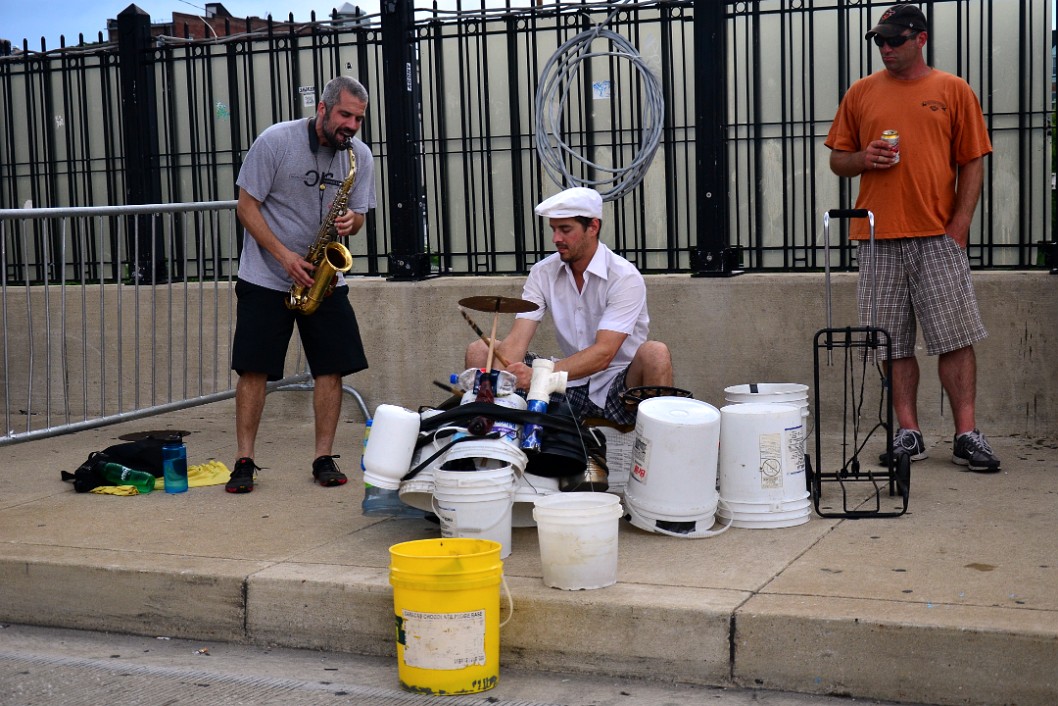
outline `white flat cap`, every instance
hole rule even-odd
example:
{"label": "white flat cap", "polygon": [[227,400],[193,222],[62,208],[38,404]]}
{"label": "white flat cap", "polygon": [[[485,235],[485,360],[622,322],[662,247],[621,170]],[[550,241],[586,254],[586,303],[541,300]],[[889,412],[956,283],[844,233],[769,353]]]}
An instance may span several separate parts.
{"label": "white flat cap", "polygon": [[535,211],[536,215],[546,218],[566,218],[579,216],[602,219],[602,197],[596,190],[582,187],[575,187],[563,191],[545,200],[536,206]]}

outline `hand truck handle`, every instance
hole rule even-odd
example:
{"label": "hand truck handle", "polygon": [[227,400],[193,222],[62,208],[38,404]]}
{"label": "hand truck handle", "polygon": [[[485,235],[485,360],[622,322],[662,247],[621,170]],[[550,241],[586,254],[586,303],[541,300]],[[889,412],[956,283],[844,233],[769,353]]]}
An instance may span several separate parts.
{"label": "hand truck handle", "polygon": [[[829,235],[829,223],[831,219],[845,219],[866,218],[869,223],[869,247],[874,255],[875,227],[874,213],[867,209],[831,209],[825,212],[823,219],[824,241],[825,302],[826,324],[828,331],[832,328],[832,312],[830,270]],[[877,272],[875,267],[872,271],[872,290],[868,326],[873,328],[875,320],[875,299]],[[828,333],[827,345],[828,351],[828,364],[832,364],[830,349],[832,342]]]}
{"label": "hand truck handle", "polygon": [[830,219],[842,219],[869,218],[870,212],[866,209],[831,209],[827,212]]}

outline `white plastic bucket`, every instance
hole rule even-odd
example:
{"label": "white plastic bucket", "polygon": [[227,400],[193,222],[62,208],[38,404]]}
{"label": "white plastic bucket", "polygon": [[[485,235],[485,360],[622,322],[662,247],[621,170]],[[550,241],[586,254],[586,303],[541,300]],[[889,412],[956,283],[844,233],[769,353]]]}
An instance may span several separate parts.
{"label": "white plastic bucket", "polygon": [[[721,431],[721,416],[716,408],[700,400],[672,397],[657,397],[643,401],[638,408],[632,466],[625,493],[630,522],[635,526],[648,531],[688,538],[711,536],[719,532],[712,532],[718,502],[717,483],[718,449]],[[679,531],[668,531],[667,526],[681,524]]]}
{"label": "white plastic bucket", "polygon": [[803,418],[798,407],[788,404],[749,403],[724,406],[720,411],[722,418],[719,457],[719,491],[722,502],[718,515],[731,521],[732,526],[747,528],[767,528],[795,526],[807,522],[810,516],[803,447]]}
{"label": "white plastic bucket", "polygon": [[[438,457],[413,477],[400,483],[399,494],[401,500],[409,506],[433,513],[433,498],[435,487],[435,471],[451,460],[472,459],[477,470],[500,470],[511,467],[517,477],[521,476],[528,460],[523,451],[512,443],[501,439],[475,439],[454,444],[448,451]],[[440,434],[418,450],[410,465],[412,469],[435,454],[455,438],[450,434]],[[515,522],[513,526],[533,526],[530,517],[530,524],[519,524]]]}
{"label": "white plastic bucket", "polygon": [[543,582],[550,587],[566,590],[594,589],[612,585],[617,582],[619,520],[623,513],[619,498],[614,494],[577,492],[553,494],[536,499],[533,514],[537,524],[543,577]]}
{"label": "white plastic bucket", "polygon": [[437,464],[432,464],[421,471],[413,478],[400,482],[399,495],[401,501],[410,506],[428,512],[433,512],[432,501],[434,490],[434,471]]}
{"label": "white plastic bucket", "polygon": [[515,444],[501,437],[494,439],[477,439],[456,443],[444,454],[442,467],[452,461],[472,459],[476,469],[493,469],[508,466],[514,467],[519,475],[523,472],[528,462],[526,454]]}
{"label": "white plastic bucket", "polygon": [[442,537],[478,538],[491,540],[501,544],[501,558],[506,558],[511,552],[511,514],[515,483],[515,471],[509,464],[497,469],[469,471],[447,471],[440,469],[434,470],[433,510],[440,519]]}
{"label": "white plastic bucket", "polygon": [[418,413],[395,405],[383,404],[378,406],[373,417],[371,432],[363,458],[365,483],[384,489],[395,490],[399,488],[401,478],[408,472],[420,428],[420,417]]}
{"label": "white plastic bucket", "polygon": [[[742,403],[787,404],[795,406],[800,409],[804,431],[805,445],[808,438],[809,420],[808,385],[796,383],[749,383],[725,388],[725,398],[727,402],[738,404]],[[806,445],[803,451],[807,451]]]}

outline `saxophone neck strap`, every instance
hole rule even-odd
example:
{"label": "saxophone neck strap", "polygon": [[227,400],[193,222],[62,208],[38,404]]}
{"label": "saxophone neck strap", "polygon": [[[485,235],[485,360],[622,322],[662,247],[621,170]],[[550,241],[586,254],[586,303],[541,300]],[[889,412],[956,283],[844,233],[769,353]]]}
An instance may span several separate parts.
{"label": "saxophone neck strap", "polygon": [[315,155],[319,151],[320,143],[316,128],[316,116],[308,119],[307,124],[308,138],[310,151]]}

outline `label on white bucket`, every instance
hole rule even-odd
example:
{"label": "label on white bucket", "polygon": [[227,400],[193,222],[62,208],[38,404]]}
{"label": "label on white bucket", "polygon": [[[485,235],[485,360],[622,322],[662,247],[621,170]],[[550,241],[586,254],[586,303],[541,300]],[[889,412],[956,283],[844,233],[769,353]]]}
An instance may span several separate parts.
{"label": "label on white bucket", "polygon": [[647,439],[637,434],[632,449],[632,465],[630,474],[632,478],[640,482],[645,482],[647,473],[649,455],[651,442]]}
{"label": "label on white bucket", "polygon": [[431,613],[403,610],[401,629],[404,633],[404,663],[411,667],[433,670],[455,670],[486,664],[485,641],[485,610],[454,613]]}
{"label": "label on white bucket", "polygon": [[[803,475],[805,470],[803,450],[802,426],[784,428],[784,433],[775,432],[759,434],[758,445],[760,461],[761,490],[779,489],[783,488],[784,462],[789,465],[788,475]],[[785,437],[786,446],[782,445]]]}
{"label": "label on white bucket", "polygon": [[758,436],[758,444],[760,460],[761,488],[766,489],[782,488],[782,433],[765,433]]}
{"label": "label on white bucket", "polygon": [[792,469],[788,475],[803,475],[805,472],[805,450],[804,425],[799,426],[787,429],[787,458],[792,464]]}

